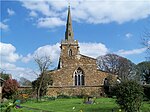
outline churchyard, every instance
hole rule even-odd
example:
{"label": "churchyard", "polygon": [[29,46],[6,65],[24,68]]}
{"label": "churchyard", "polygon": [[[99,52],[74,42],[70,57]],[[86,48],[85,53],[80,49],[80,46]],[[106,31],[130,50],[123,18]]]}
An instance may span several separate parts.
{"label": "churchyard", "polygon": [[[36,102],[36,99],[29,99],[25,102],[20,104],[21,108],[17,108],[13,107],[11,110],[11,112],[122,112],[117,104],[116,105],[115,98],[97,98],[93,104],[87,104],[83,103],[84,101],[84,99],[82,98],[70,98],[72,97],[64,98],[60,98],[54,99],[50,97],[45,99],[43,98],[41,102]],[[143,101],[141,108],[141,112],[150,112],[150,102]],[[5,108],[1,108],[2,112],[4,109]]]}

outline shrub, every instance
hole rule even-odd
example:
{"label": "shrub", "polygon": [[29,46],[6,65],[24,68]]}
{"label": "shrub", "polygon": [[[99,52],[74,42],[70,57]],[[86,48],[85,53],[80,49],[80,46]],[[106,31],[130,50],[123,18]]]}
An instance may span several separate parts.
{"label": "shrub", "polygon": [[116,88],[115,93],[116,91],[116,96],[117,100],[116,101],[123,110],[125,110],[125,112],[137,112],[141,109],[140,108],[142,102],[143,96],[143,89],[141,85],[134,81],[130,81],[132,80],[128,81],[125,81],[117,85],[116,84]]}
{"label": "shrub", "polygon": [[2,92],[3,90],[3,99],[4,97],[8,99],[14,98],[13,97],[14,94],[15,96],[18,90],[19,85],[17,81],[14,79],[9,79],[5,81],[4,86]]}
{"label": "shrub", "polygon": [[146,100],[150,100],[150,85],[143,85],[144,91],[144,95]]}
{"label": "shrub", "polygon": [[50,101],[57,99],[54,97],[48,97],[47,100]]}
{"label": "shrub", "polygon": [[45,101],[51,101],[57,99],[55,97],[51,96],[44,96],[43,99],[44,97]]}
{"label": "shrub", "polygon": [[64,98],[68,99],[72,97],[67,95],[62,94],[60,95],[58,95],[57,98]]}

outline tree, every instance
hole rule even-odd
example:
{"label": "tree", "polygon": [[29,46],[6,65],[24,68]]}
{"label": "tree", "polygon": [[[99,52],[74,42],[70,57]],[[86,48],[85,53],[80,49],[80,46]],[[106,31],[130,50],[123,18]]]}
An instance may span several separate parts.
{"label": "tree", "polygon": [[125,112],[139,112],[140,110],[141,105],[143,97],[143,90],[142,86],[138,83],[132,80],[127,80],[129,81],[124,81],[119,84],[116,85],[115,91],[117,100],[116,101],[123,110],[125,110]]}
{"label": "tree", "polygon": [[9,79],[4,82],[3,93],[3,97],[8,98],[12,98],[12,96],[16,94],[19,86],[19,83],[14,79]]}
{"label": "tree", "polygon": [[137,65],[137,66],[140,76],[142,82],[143,80],[146,84],[150,84],[150,61],[145,61],[143,62],[142,62],[138,64]]}
{"label": "tree", "polygon": [[[40,96],[44,96],[45,95],[47,91],[48,85],[52,85],[52,80],[50,74],[47,73],[47,75],[46,73],[43,79],[43,81],[41,85],[42,88],[40,90]],[[41,76],[40,75],[37,79],[32,82],[32,87],[34,91],[37,91],[41,80]]]}
{"label": "tree", "polygon": [[46,85],[47,81],[46,82],[44,77],[46,77],[47,72],[51,64],[52,64],[50,58],[47,56],[40,56],[42,57],[35,56],[34,59],[37,64],[40,71],[40,75],[36,82],[35,83],[35,84],[37,87],[36,86],[37,90],[37,101],[38,101],[42,94],[42,92],[41,94],[42,90],[44,87],[45,85],[46,87],[47,83]]}
{"label": "tree", "polygon": [[113,74],[117,75],[122,79],[120,80],[132,79],[134,77],[135,79],[136,73],[136,65],[129,60],[123,57],[119,56],[115,54],[107,54],[103,56],[99,56],[97,59],[97,64],[100,70]]}
{"label": "tree", "polygon": [[32,82],[29,80],[23,77],[21,77],[19,81],[20,86],[32,86]]}
{"label": "tree", "polygon": [[145,48],[146,46],[148,56],[147,59],[149,62],[150,60],[150,54],[149,56],[150,52],[150,28],[146,28],[148,29],[145,29],[145,31],[142,37],[142,43],[144,46]]}
{"label": "tree", "polygon": [[2,72],[0,73],[0,77],[4,79],[4,80],[8,80],[10,75],[11,74],[7,74]]}

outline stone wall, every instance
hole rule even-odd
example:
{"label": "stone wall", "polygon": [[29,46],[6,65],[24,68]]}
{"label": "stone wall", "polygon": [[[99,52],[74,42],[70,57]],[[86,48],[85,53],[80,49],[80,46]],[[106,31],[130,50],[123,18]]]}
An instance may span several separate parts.
{"label": "stone wall", "polygon": [[77,87],[73,86],[69,87],[70,86],[66,87],[49,87],[48,90],[47,95],[50,96],[54,96],[63,95],[61,94],[70,96],[85,95],[94,96],[99,97],[104,95],[104,93],[103,86],[83,86]]}
{"label": "stone wall", "polygon": [[18,86],[18,91],[31,90],[32,90],[32,87],[30,86],[20,86],[19,88]]}
{"label": "stone wall", "polygon": [[54,86],[61,86],[59,87],[68,86],[74,86],[74,71],[80,67],[83,70],[85,79],[85,86],[98,86],[103,84],[103,80],[109,75],[105,72],[103,72],[98,70],[96,65],[96,61],[95,59],[80,55],[75,55],[77,56],[67,57],[64,59],[63,59],[65,64],[64,64],[63,68],[59,69],[56,70],[50,73],[52,75],[53,85]]}

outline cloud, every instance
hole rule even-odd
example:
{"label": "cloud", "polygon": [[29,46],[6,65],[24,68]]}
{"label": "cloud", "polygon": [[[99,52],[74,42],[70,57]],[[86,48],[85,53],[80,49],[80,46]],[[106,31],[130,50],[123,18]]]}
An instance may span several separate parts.
{"label": "cloud", "polygon": [[146,48],[138,48],[140,49],[127,50],[120,50],[116,52],[116,54],[124,56],[131,55],[140,54],[146,51]]}
{"label": "cloud", "polygon": [[108,49],[104,44],[100,43],[79,43],[80,45],[79,44],[80,48],[80,53],[91,57],[96,58],[101,55],[106,55],[104,54],[108,53],[109,50]]}
{"label": "cloud", "polygon": [[124,35],[127,37],[125,38],[130,39],[133,35],[131,33],[128,33]]}
{"label": "cloud", "polygon": [[33,80],[37,77],[36,76],[33,72],[33,70],[29,68],[19,67],[14,64],[6,62],[2,63],[1,64],[1,68],[7,72],[5,73],[8,73],[12,75],[12,78],[19,80],[20,77],[24,77],[32,81]]}
{"label": "cloud", "polygon": [[148,41],[148,45],[150,45],[150,41]]}
{"label": "cloud", "polygon": [[16,49],[12,44],[8,44],[0,42],[0,49],[1,47],[0,52],[0,56],[3,61],[8,62],[15,62],[22,56],[18,56],[20,55],[16,53]]}
{"label": "cloud", "polygon": [[11,16],[15,14],[15,11],[11,9],[7,8],[7,12],[9,16]]}
{"label": "cloud", "polygon": [[6,31],[9,29],[9,26],[1,22],[0,23],[0,29]]}
{"label": "cloud", "polygon": [[29,61],[33,60],[34,56],[36,56],[36,55],[40,57],[43,56],[50,56],[50,57],[52,61],[52,62],[56,64],[57,60],[58,61],[60,53],[60,45],[61,44],[57,43],[53,45],[47,45],[39,47],[38,49],[33,52],[33,54],[29,54],[26,56],[22,58],[22,60],[24,63],[28,63]]}
{"label": "cloud", "polygon": [[38,15],[35,11],[31,11],[29,14],[29,16],[33,17],[37,17]]}
{"label": "cloud", "polygon": [[34,58],[33,57],[30,53],[25,57],[22,57],[22,62],[27,63]]}
{"label": "cloud", "polygon": [[47,1],[43,0],[44,1],[20,1],[24,4],[21,5],[29,10],[37,12],[46,16],[55,16],[55,12],[50,9],[50,6],[48,0]]}
{"label": "cloud", "polygon": [[49,17],[51,18],[40,18],[38,21],[37,26],[39,27],[48,28],[52,28],[60,26],[65,25],[66,22],[60,19],[61,18],[51,17],[53,18]]}
{"label": "cloud", "polygon": [[[80,0],[76,1],[70,1],[71,3],[71,8],[72,18],[74,21],[81,22],[89,23],[93,24],[108,23],[115,22],[121,24],[125,22],[134,21],[135,21],[146,18],[150,15],[150,2],[136,0],[132,1],[127,0],[125,1],[111,1],[109,0],[101,1],[95,0],[97,1],[85,0]],[[22,1],[22,6],[31,11],[32,12],[33,11],[39,13],[43,16],[43,21],[46,21],[46,18],[59,18],[59,20],[65,20],[67,15],[67,8],[68,4],[66,0],[56,0],[58,1],[50,0],[52,1],[47,0],[43,0],[41,1]],[[56,26],[60,26],[65,24],[63,24],[57,25],[56,23]],[[55,23],[53,26],[54,27]]]}
{"label": "cloud", "polygon": [[34,80],[35,79],[35,75],[33,74],[33,70],[30,68],[20,67],[16,65],[16,63],[20,63],[20,59],[23,57],[17,53],[16,54],[16,49],[12,44],[4,43],[0,42],[0,68],[6,71],[6,73],[8,73],[12,74],[13,78],[17,79],[17,80],[21,77],[23,76],[31,80]]}

